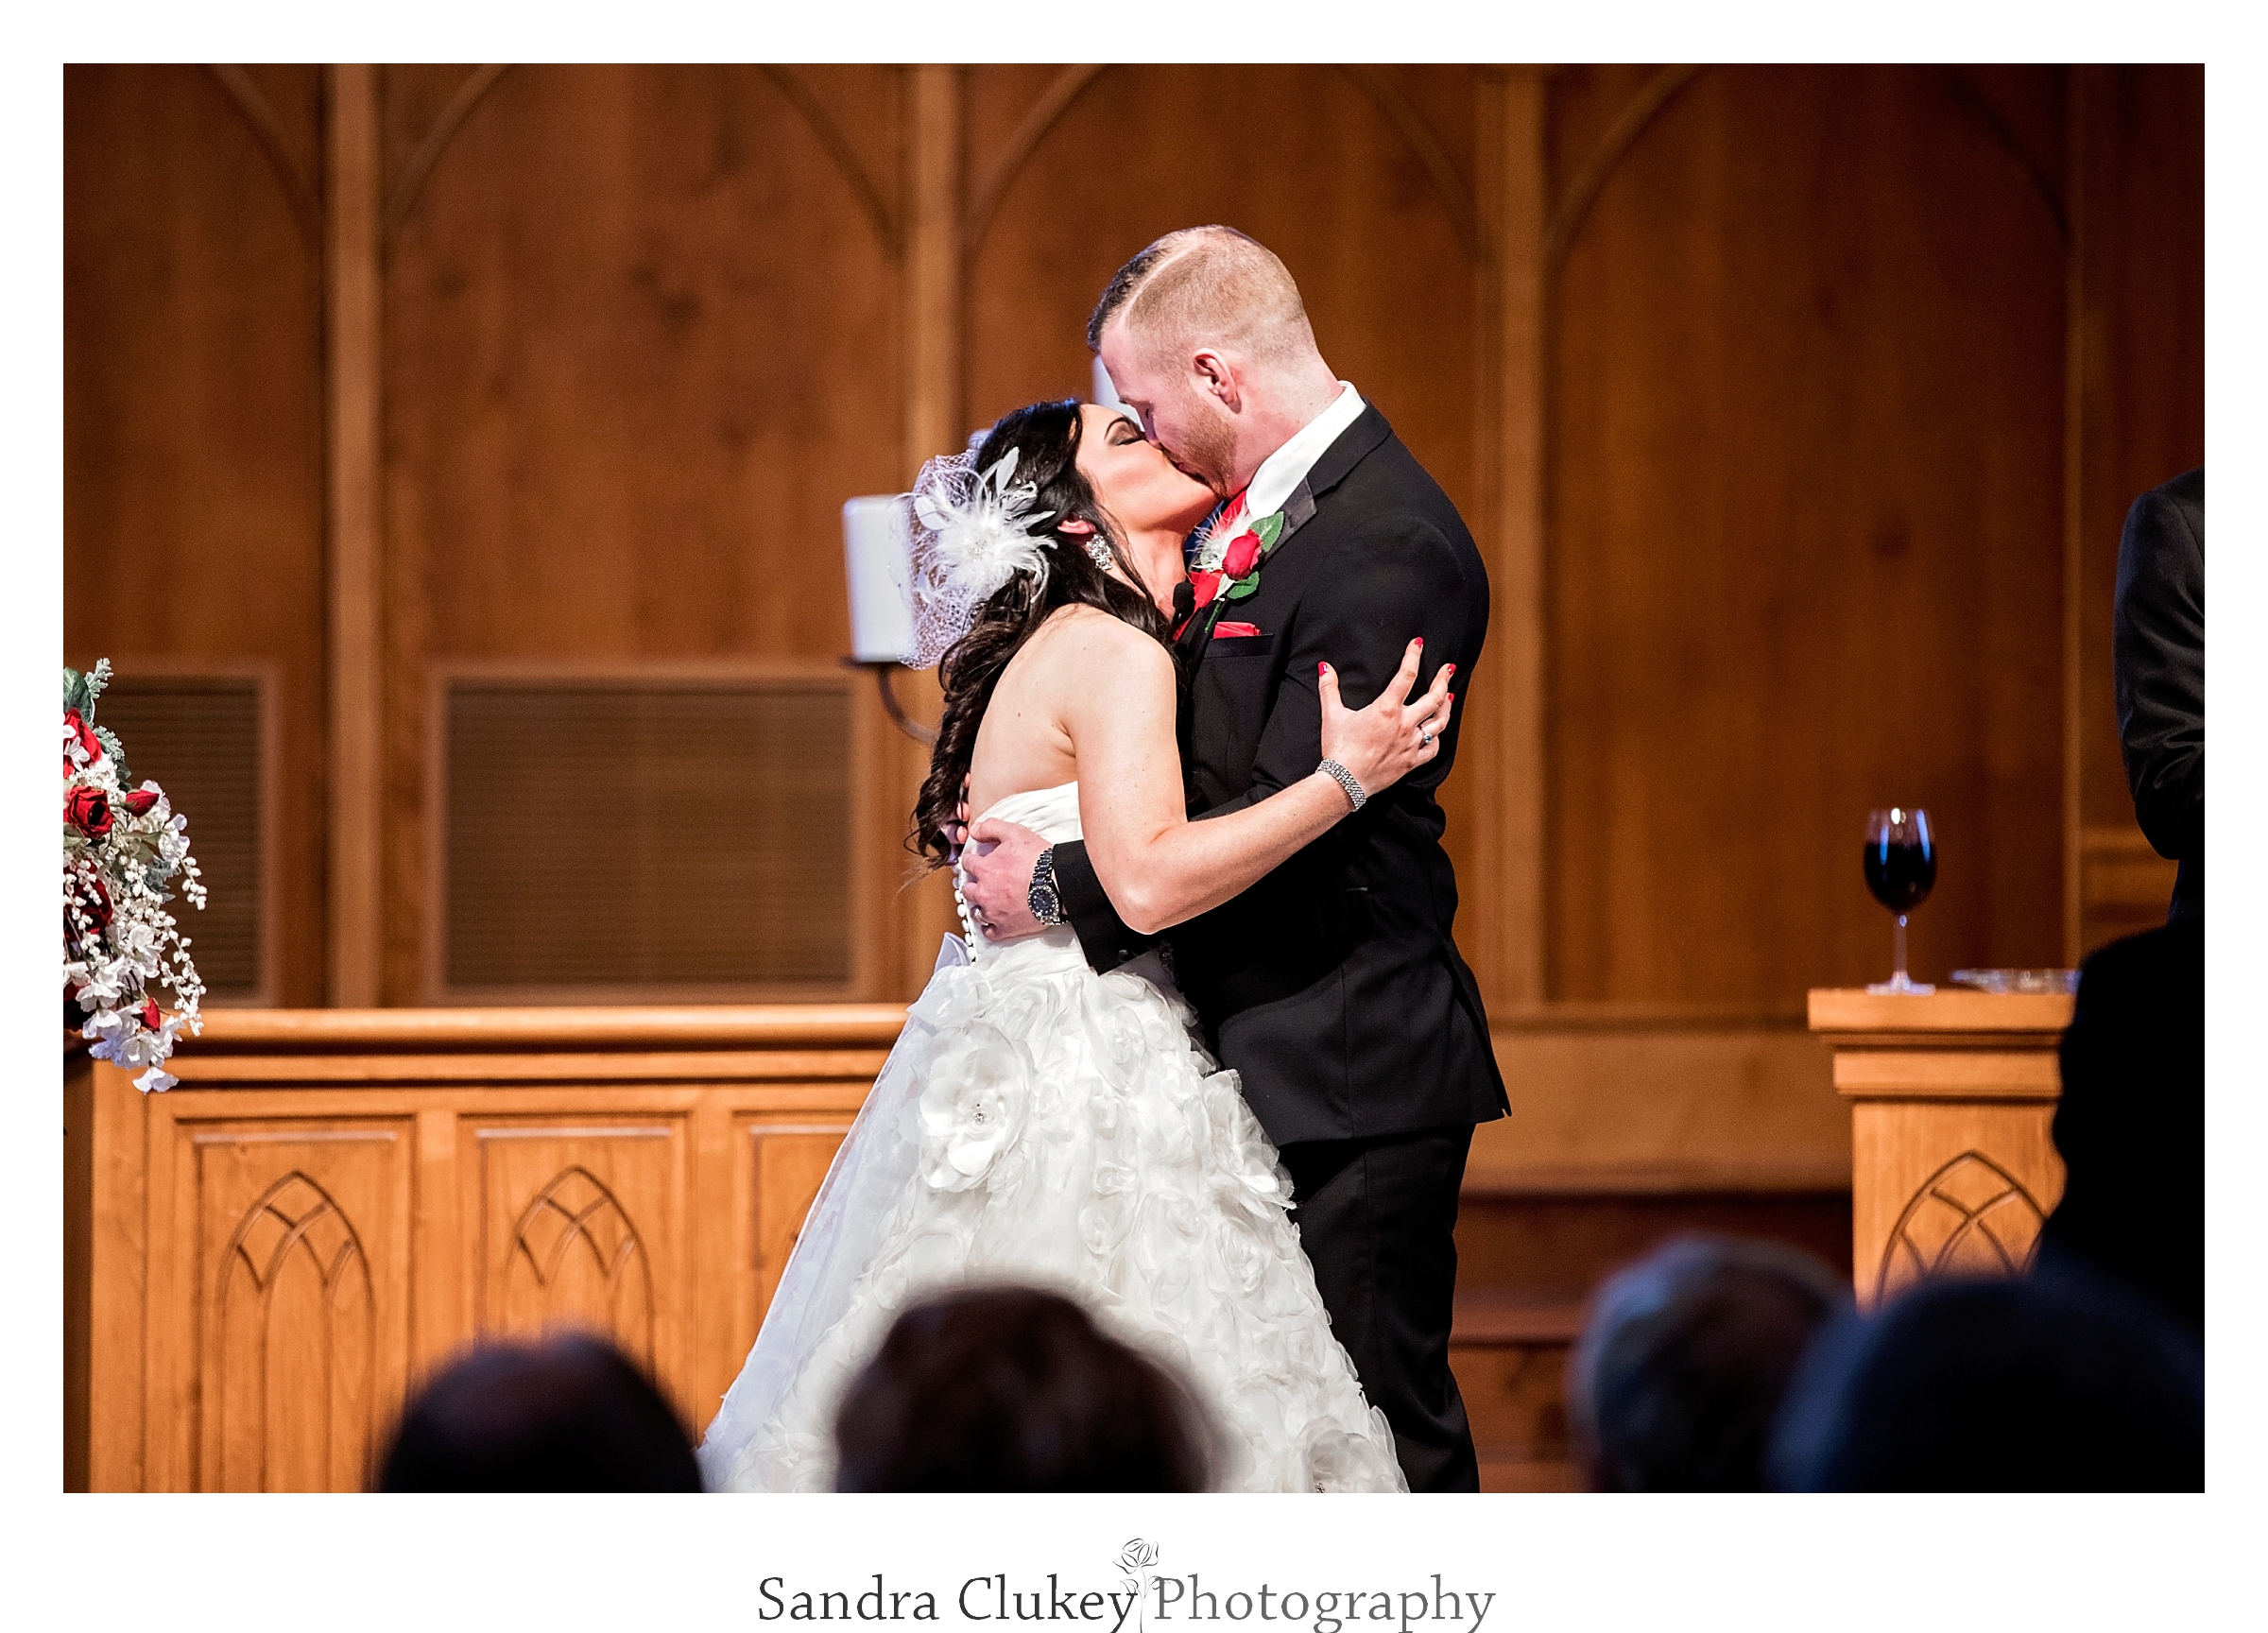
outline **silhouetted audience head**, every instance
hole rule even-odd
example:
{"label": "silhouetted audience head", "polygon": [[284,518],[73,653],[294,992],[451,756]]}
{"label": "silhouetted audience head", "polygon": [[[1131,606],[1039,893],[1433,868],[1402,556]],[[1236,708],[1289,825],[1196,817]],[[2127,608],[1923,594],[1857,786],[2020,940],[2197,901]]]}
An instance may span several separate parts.
{"label": "silhouetted audience head", "polygon": [[1765,1448],[1782,1392],[1808,1341],[1848,1292],[1842,1279],[1812,1256],[1780,1245],[1710,1235],[1677,1237],[1603,1282],[1567,1367],[1568,1412],[1577,1456],[1594,1488],[1618,1491],[1761,1489]]}
{"label": "silhouetted audience head", "polygon": [[2203,919],[2195,918],[2110,943],[2086,959],[2072,1019],[2059,1044],[2061,1092],[2051,1130],[2068,1172],[2063,1193],[2041,1235],[2041,1264],[2077,1264],[2112,1277],[2156,1300],[2195,1335],[2202,1336],[2205,1320],[2205,945]]}
{"label": "silhouetted audience head", "polygon": [[474,1349],[434,1376],[408,1403],[377,1479],[384,1491],[701,1491],[702,1486],[690,1437],[672,1409],[635,1365],[603,1339],[573,1333],[536,1343],[497,1343]]}
{"label": "silhouetted audience head", "polygon": [[1210,1420],[1176,1379],[1134,1349],[1101,1332],[1079,1306],[1054,1294],[1031,1288],[1004,1286],[960,1290],[920,1301],[899,1315],[876,1355],[848,1390],[836,1416],[839,1491],[1202,1491],[1211,1486],[1213,1449]]}
{"label": "silhouetted audience head", "polygon": [[2156,1307],[2129,1291],[2090,1275],[2061,1273],[2002,1281],[1951,1280],[1922,1282],[1871,1317],[1846,1316],[1823,1332],[1792,1384],[1775,1435],[1768,1472],[1780,1489],[1867,1491],[2199,1490],[2204,1477],[2204,1390],[2202,1354]]}

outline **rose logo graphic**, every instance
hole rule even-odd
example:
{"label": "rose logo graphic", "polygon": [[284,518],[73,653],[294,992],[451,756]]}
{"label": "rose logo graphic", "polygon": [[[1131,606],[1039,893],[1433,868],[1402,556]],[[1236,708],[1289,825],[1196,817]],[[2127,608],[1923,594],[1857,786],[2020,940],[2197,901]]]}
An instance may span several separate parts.
{"label": "rose logo graphic", "polygon": [[1142,1600],[1151,1579],[1150,1568],[1158,1562],[1161,1553],[1158,1544],[1136,1538],[1128,1541],[1122,1549],[1116,1561],[1119,1570],[1128,1580],[1136,1595],[1137,1629],[1143,1628],[1145,1610]]}

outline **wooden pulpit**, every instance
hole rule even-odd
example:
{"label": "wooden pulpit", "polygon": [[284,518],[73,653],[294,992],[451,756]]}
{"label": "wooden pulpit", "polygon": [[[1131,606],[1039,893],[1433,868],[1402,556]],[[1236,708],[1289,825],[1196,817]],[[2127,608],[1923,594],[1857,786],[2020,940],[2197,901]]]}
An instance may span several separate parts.
{"label": "wooden pulpit", "polygon": [[2031,1264],[2044,1220],[2061,1195],[2065,1173],[2050,1134],[2060,1087],[2056,1047],[2074,1006],[2070,995],[1943,990],[1924,996],[1876,996],[1860,989],[1822,989],[1809,993],[1809,1026],[1833,1050],[1833,1085],[1851,1107],[1854,1282],[1860,1305],[1869,1308],[1925,1276],[2018,1274]]}
{"label": "wooden pulpit", "polygon": [[469,1343],[572,1326],[604,1332],[652,1375],[693,1432],[703,1428],[743,1362],[806,1211],[903,1021],[896,1005],[679,1008],[215,1010],[173,1058],[179,1088],[145,1096],[120,1068],[69,1053],[65,1059],[65,1488],[94,1490],[353,1490],[365,1485],[409,1388]]}

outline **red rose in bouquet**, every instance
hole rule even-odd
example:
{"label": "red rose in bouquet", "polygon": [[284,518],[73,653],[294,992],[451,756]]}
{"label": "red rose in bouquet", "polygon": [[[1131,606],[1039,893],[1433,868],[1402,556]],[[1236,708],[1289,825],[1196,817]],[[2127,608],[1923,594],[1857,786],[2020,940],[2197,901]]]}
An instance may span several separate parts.
{"label": "red rose in bouquet", "polygon": [[106,792],[96,788],[76,788],[67,795],[65,814],[67,819],[88,836],[99,838],[110,833],[113,820]]}
{"label": "red rose in bouquet", "polygon": [[[88,755],[90,765],[102,758],[104,752],[100,741],[77,709],[70,709],[65,712],[64,724],[74,734],[79,746]],[[63,757],[63,767],[66,775],[72,774],[78,768],[67,751]]]}
{"label": "red rose in bouquet", "polygon": [[1222,560],[1222,570],[1229,580],[1242,579],[1252,572],[1262,556],[1263,542],[1256,533],[1248,532],[1241,535],[1228,545]]}
{"label": "red rose in bouquet", "polygon": [[130,814],[138,816],[146,814],[153,808],[161,796],[158,791],[148,788],[126,791],[123,796],[124,802]]}

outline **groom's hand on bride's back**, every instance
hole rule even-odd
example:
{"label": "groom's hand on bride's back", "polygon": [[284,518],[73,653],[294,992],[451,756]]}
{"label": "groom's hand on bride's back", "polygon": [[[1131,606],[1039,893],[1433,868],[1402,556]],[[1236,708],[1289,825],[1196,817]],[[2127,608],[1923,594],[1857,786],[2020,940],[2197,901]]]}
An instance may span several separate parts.
{"label": "groom's hand on bride's back", "polygon": [[977,918],[977,927],[989,942],[1007,942],[1039,933],[1041,929],[1028,905],[1031,882],[1047,841],[1033,830],[1006,821],[988,817],[968,831],[961,860],[963,898]]}
{"label": "groom's hand on bride's back", "polygon": [[[956,819],[946,831],[955,850],[954,860],[962,869],[962,897],[978,921],[976,927],[990,942],[1005,942],[1038,933],[1042,928],[1029,911],[1029,888],[1044,841],[1031,831],[1005,821],[982,823],[980,836],[971,843],[968,797],[970,780],[965,774],[955,813]],[[1002,858],[999,852],[1004,836],[1008,838],[1011,854]],[[1022,857],[1021,881],[1017,875],[1018,857]]]}

